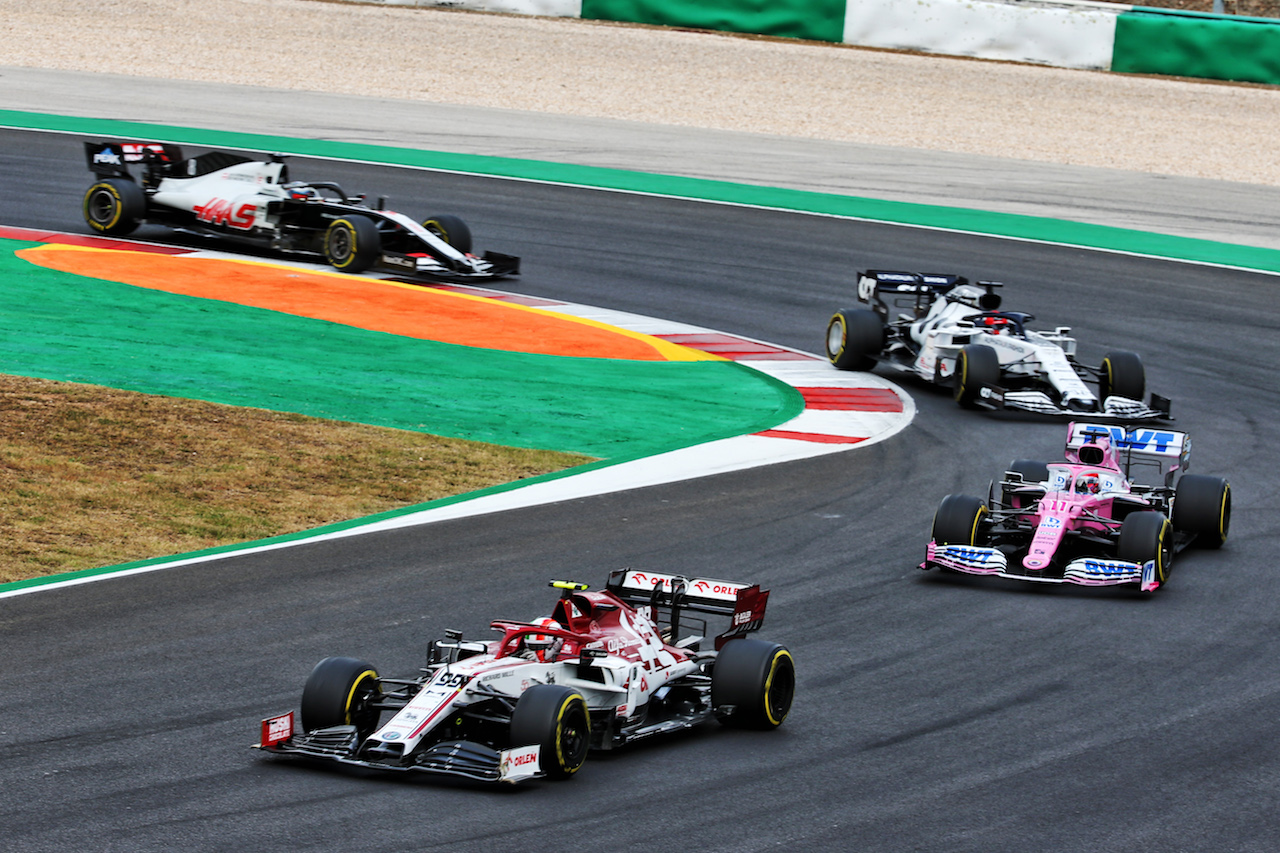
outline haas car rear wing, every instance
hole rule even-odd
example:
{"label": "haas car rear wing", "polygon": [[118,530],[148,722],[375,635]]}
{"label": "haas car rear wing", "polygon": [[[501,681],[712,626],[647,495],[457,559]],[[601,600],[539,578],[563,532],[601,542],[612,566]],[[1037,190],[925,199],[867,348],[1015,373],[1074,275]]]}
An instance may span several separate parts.
{"label": "haas car rear wing", "polygon": [[128,167],[129,163],[161,164],[166,165],[176,163],[183,159],[180,147],[171,144],[151,143],[85,142],[85,151],[88,168],[98,177],[131,177]]}
{"label": "haas car rear wing", "polygon": [[679,637],[681,611],[730,616],[730,628],[714,638],[717,651],[729,640],[758,630],[762,625],[769,594],[769,590],[761,590],[759,586],[706,578],[688,578],[670,574],[625,569],[612,572],[606,588],[631,605],[650,606],[655,622],[660,608],[669,611],[672,641]]}

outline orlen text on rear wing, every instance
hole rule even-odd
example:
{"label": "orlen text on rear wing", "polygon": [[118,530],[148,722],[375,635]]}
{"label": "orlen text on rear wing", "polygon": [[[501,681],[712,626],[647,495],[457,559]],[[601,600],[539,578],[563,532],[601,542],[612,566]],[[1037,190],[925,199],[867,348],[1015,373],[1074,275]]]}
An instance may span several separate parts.
{"label": "orlen text on rear wing", "polygon": [[624,569],[611,572],[606,588],[621,599],[633,605],[650,607],[653,620],[658,621],[660,609],[668,611],[672,642],[678,642],[681,611],[729,616],[730,628],[714,638],[717,651],[729,640],[753,632],[762,626],[769,593],[757,585],[707,578],[687,578],[672,574]]}

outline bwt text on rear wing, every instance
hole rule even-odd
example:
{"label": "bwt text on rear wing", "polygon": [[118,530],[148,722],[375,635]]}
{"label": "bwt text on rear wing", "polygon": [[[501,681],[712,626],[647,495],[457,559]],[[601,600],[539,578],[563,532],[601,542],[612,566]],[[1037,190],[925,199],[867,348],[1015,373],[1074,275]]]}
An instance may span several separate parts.
{"label": "bwt text on rear wing", "polygon": [[1189,453],[1190,439],[1186,433],[1167,429],[1137,428],[1127,428],[1123,426],[1085,423],[1074,423],[1069,434],[1067,449],[1076,450],[1096,437],[1107,437],[1113,447],[1120,451],[1168,460],[1179,459]]}

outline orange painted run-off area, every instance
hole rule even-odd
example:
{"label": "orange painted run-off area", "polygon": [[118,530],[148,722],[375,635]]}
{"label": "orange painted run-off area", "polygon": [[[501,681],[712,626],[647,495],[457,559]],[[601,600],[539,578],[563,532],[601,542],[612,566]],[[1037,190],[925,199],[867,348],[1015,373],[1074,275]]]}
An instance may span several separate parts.
{"label": "orange painted run-off area", "polygon": [[648,361],[713,359],[717,358],[645,335],[593,322],[484,298],[384,280],[313,271],[267,263],[50,244],[20,250],[17,255],[32,263],[72,274],[173,293],[255,307],[397,335],[482,348],[539,354]]}

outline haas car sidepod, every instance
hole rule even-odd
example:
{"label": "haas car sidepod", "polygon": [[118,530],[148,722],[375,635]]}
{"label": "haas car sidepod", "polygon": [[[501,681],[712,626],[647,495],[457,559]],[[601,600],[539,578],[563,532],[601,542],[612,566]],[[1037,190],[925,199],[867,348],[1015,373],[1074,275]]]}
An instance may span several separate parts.
{"label": "haas car sidepod", "polygon": [[[364,195],[350,196],[336,183],[291,181],[283,157],[277,155],[261,162],[232,152],[212,151],[186,159],[178,146],[154,143],[85,142],[87,165],[97,178],[83,196],[82,212],[91,230],[104,235],[121,236],[131,233],[144,222],[288,253],[322,257],[339,271],[355,273],[372,269],[445,281],[469,281],[495,279],[519,273],[519,258],[489,251],[479,258],[471,253],[471,229],[456,215],[436,215],[421,222],[385,208],[381,199],[375,207],[367,206]],[[129,171],[130,163],[143,165],[140,183]]]}
{"label": "haas car sidepod", "polygon": [[[548,617],[534,622],[493,621],[501,640],[467,641],[455,630],[430,643],[426,665],[415,677],[387,679],[365,661],[344,657],[325,658],[313,669],[302,692],[300,719],[291,712],[263,720],[259,750],[388,770],[426,772],[494,782],[516,782],[537,777],[568,778],[581,769],[589,749],[610,750],[653,736],[693,728],[713,718],[725,724],[761,729],[776,729],[788,714],[796,685],[793,659],[785,647],[745,636],[761,627],[769,594],[758,587],[717,580],[626,570],[612,573],[604,591],[590,591],[585,584],[552,581],[562,592]],[[693,614],[727,617],[730,626],[705,650],[707,620]]]}

